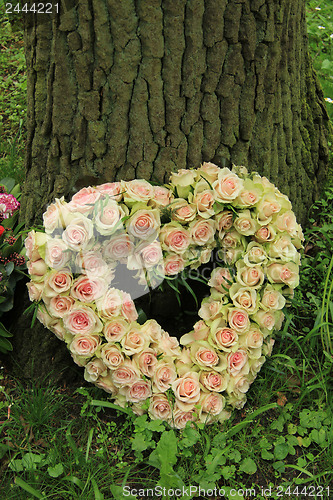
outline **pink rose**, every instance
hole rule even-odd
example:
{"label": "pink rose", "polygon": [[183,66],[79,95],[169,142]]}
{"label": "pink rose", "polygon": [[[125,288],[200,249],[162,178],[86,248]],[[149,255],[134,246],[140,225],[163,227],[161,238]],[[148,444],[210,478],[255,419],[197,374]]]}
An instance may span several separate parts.
{"label": "pink rose", "polygon": [[176,380],[177,374],[171,357],[166,357],[162,360],[158,361],[155,366],[154,371],[152,376],[154,392],[159,392],[164,393],[170,388],[172,383]]}
{"label": "pink rose", "polygon": [[45,261],[50,268],[56,269],[60,269],[66,266],[69,261],[71,257],[71,253],[66,245],[63,240],[59,239],[51,239],[46,242],[45,247]]}
{"label": "pink rose", "polygon": [[120,315],[122,306],[122,301],[121,292],[115,288],[111,288],[105,293],[104,297],[102,297],[96,301],[97,311],[101,317],[111,319],[115,317]]}
{"label": "pink rose", "polygon": [[233,284],[230,289],[229,292],[230,297],[235,307],[244,309],[250,314],[255,312],[259,306],[259,302],[256,291],[252,288],[244,287],[240,284]]}
{"label": "pink rose", "polygon": [[81,276],[75,280],[72,286],[71,291],[71,295],[73,298],[86,303],[93,302],[101,297],[106,293],[108,286],[106,282],[101,278],[97,277],[93,279],[91,279],[85,276]]}
{"label": "pink rose", "polygon": [[95,358],[89,362],[85,365],[84,378],[86,381],[91,382],[96,382],[97,379],[101,376],[106,376],[107,374],[107,368],[101,359],[97,358]]}
{"label": "pink rose", "polygon": [[200,216],[204,218],[208,218],[214,215],[214,211],[213,207],[215,199],[214,191],[207,189],[196,193],[193,200],[194,203]]}
{"label": "pink rose", "polygon": [[199,341],[191,344],[190,348],[193,361],[198,365],[203,368],[207,367],[212,368],[219,364],[219,358],[217,354],[214,349],[210,347],[208,343],[204,341]]}
{"label": "pink rose", "polygon": [[252,328],[247,332],[246,332],[244,336],[242,345],[247,348],[252,349],[257,349],[261,347],[262,346],[264,337],[261,331],[256,328]]}
{"label": "pink rose", "polygon": [[188,231],[182,227],[179,223],[175,222],[171,222],[164,225],[160,232],[160,240],[164,249],[170,252],[180,253],[181,254],[185,252],[189,246],[191,241],[191,237]]}
{"label": "pink rose", "polygon": [[55,296],[59,294],[67,292],[72,286],[73,278],[72,274],[65,270],[60,270],[58,271],[51,271],[47,276],[45,280],[45,286],[43,292],[43,297],[50,297]]}
{"label": "pink rose", "polygon": [[249,317],[247,312],[242,310],[243,309],[235,308],[234,309],[230,309],[228,315],[228,320],[231,327],[232,328],[238,333],[243,333],[249,329],[250,325]]}
{"label": "pink rose", "polygon": [[81,305],[75,305],[70,311],[65,314],[63,318],[64,326],[68,331],[74,335],[77,334],[91,334],[96,333],[101,331],[103,326],[101,321],[94,311],[94,310],[87,306]]}
{"label": "pink rose", "polygon": [[150,339],[143,334],[139,328],[133,326],[125,336],[121,339],[121,343],[123,351],[127,356],[131,356],[134,354],[142,352],[144,349],[148,348]]}
{"label": "pink rose", "polygon": [[213,343],[220,349],[224,351],[230,351],[232,347],[236,345],[238,341],[238,335],[236,331],[231,328],[225,327],[217,327],[212,328],[210,337]]}
{"label": "pink rose", "polygon": [[62,235],[62,238],[68,247],[73,250],[78,251],[86,249],[88,244],[93,236],[93,228],[92,221],[86,217],[82,216],[78,217],[74,217],[67,226],[65,230]]}
{"label": "pink rose", "polygon": [[129,220],[127,222],[127,229],[130,235],[143,240],[155,239],[160,226],[160,220],[159,211],[155,209],[147,210],[149,209],[139,209],[131,215]]}
{"label": "pink rose", "polygon": [[122,218],[128,215],[128,210],[126,206],[121,206],[115,200],[110,200],[98,210],[95,215],[95,226],[98,232],[102,235],[106,236],[110,235],[116,231],[123,228]]}
{"label": "pink rose", "polygon": [[175,199],[170,206],[171,212],[171,216],[172,220],[185,224],[191,221],[195,218],[196,214],[196,208],[194,204],[189,204],[186,200],[182,199]]}
{"label": "pink rose", "polygon": [[77,273],[87,274],[90,278],[100,277],[108,278],[108,281],[112,279],[112,273],[106,262],[103,260],[102,255],[99,251],[92,250],[85,252],[81,252],[77,255],[76,262],[77,267],[75,271]]}
{"label": "pink rose", "polygon": [[157,240],[147,245],[146,242],[144,244],[139,246],[136,250],[136,254],[139,255],[142,262],[143,267],[150,269],[151,268],[158,265],[163,259],[163,255],[162,251],[161,246],[158,240]]}
{"label": "pink rose", "polygon": [[45,275],[48,269],[48,268],[43,259],[39,259],[33,262],[28,260],[27,268],[28,266],[28,271],[31,276],[35,276],[37,279]]}
{"label": "pink rose", "polygon": [[184,411],[187,411],[193,408],[195,404],[200,400],[200,395],[199,374],[196,372],[188,372],[181,377],[176,380],[171,384],[174,394],[175,394],[178,407]]}
{"label": "pink rose", "polygon": [[182,256],[174,253],[170,253],[165,257],[164,262],[164,270],[166,275],[170,276],[175,275],[182,271],[183,270],[185,266],[185,262]]}
{"label": "pink rose", "polygon": [[220,170],[218,166],[210,162],[204,162],[201,166],[201,167],[197,169],[197,177],[198,175],[201,180],[203,178],[211,184],[218,179],[218,174]]}
{"label": "pink rose", "polygon": [[293,262],[289,262],[283,265],[276,263],[272,264],[267,267],[267,275],[270,282],[277,283],[283,283],[287,285],[291,288],[297,287],[299,283],[299,277],[298,268],[297,264],[291,263]]}
{"label": "pink rose", "polygon": [[172,194],[170,190],[162,186],[153,186],[154,194],[154,196],[152,200],[150,200],[149,204],[154,207],[156,206],[163,207],[164,207],[170,204],[172,198]]}
{"label": "pink rose", "polygon": [[116,317],[113,319],[105,322],[103,329],[104,336],[108,342],[119,342],[125,335],[129,331],[130,325],[126,320],[121,317]]}
{"label": "pink rose", "polygon": [[28,234],[27,238],[25,239],[24,243],[26,250],[26,255],[29,260],[33,262],[42,258],[40,252],[44,247],[49,238],[49,236],[44,233],[34,232],[36,231],[32,230]]}
{"label": "pink rose", "polygon": [[221,235],[224,231],[227,231],[232,227],[233,223],[233,212],[228,210],[225,210],[216,215],[215,218],[219,232],[220,232]]}
{"label": "pink rose", "polygon": [[134,303],[129,293],[122,292],[122,298],[121,313],[124,317],[126,319],[131,322],[135,321],[138,317],[138,314]]}
{"label": "pink rose", "polygon": [[203,413],[216,416],[216,415],[220,414],[223,409],[225,405],[225,398],[216,392],[210,393],[203,393],[200,399],[201,411]]}
{"label": "pink rose", "polygon": [[72,297],[64,295],[57,295],[53,297],[52,297],[49,304],[48,305],[48,311],[49,309],[51,315],[55,317],[62,318],[67,313],[71,310],[75,303],[74,299]]}
{"label": "pink rose", "polygon": [[173,410],[173,414],[171,419],[169,422],[170,426],[171,426],[177,429],[184,429],[188,421],[192,422],[196,420],[197,418],[196,413],[195,415],[194,409],[186,410],[181,409],[176,402],[176,403]]}
{"label": "pink rose", "polygon": [[238,261],[236,265],[238,270],[237,275],[238,280],[239,284],[243,285],[247,287],[259,288],[264,281],[265,276],[261,267],[259,266],[248,266],[244,265],[242,261]]}
{"label": "pink rose", "polygon": [[228,384],[229,376],[225,371],[221,373],[214,371],[200,371],[200,382],[207,390],[217,392],[221,392],[225,390]]}
{"label": "pink rose", "polygon": [[106,242],[103,248],[103,257],[108,261],[112,260],[118,262],[126,263],[127,258],[130,254],[134,252],[133,238],[126,234],[121,234],[119,235],[112,236],[111,240]]}
{"label": "pink rose", "polygon": [[151,418],[154,419],[168,421],[172,416],[172,410],[169,402],[167,398],[164,394],[154,394],[151,398],[149,407],[148,412]]}
{"label": "pink rose", "polygon": [[100,192],[96,188],[90,187],[83,188],[75,194],[73,196],[70,203],[68,204],[68,208],[73,212],[77,212],[85,214],[92,212],[95,204],[100,197]]}
{"label": "pink rose", "polygon": [[121,201],[123,195],[122,191],[121,184],[120,182],[114,182],[112,183],[105,183],[96,187],[96,190],[103,195],[107,195],[111,198],[117,202]]}
{"label": "pink rose", "polygon": [[208,284],[211,287],[213,287],[218,291],[222,293],[226,293],[230,287],[233,280],[233,279],[230,272],[228,268],[227,268],[218,267],[213,270],[209,281]]}
{"label": "pink rose", "polygon": [[157,350],[158,355],[159,354],[163,354],[165,356],[177,357],[180,353],[179,343],[177,338],[175,337],[170,337],[168,333],[164,332],[163,332],[158,342],[152,344],[152,347]]}
{"label": "pink rose", "polygon": [[258,242],[263,243],[272,241],[275,239],[276,233],[274,229],[271,225],[266,225],[268,226],[263,226],[259,229],[257,230],[255,234],[255,238]]}
{"label": "pink rose", "polygon": [[189,228],[190,234],[192,239],[195,244],[200,246],[213,243],[215,234],[215,225],[213,220],[199,219],[190,223]]}
{"label": "pink rose", "polygon": [[121,365],[112,372],[112,380],[115,386],[119,388],[132,385],[140,379],[140,373],[137,367],[133,362],[129,360],[125,360]]}
{"label": "pink rose", "polygon": [[114,370],[124,362],[124,357],[121,351],[121,349],[115,344],[107,343],[102,345],[100,353],[103,361],[106,366],[110,369]]}
{"label": "pink rose", "polygon": [[96,335],[84,334],[76,334],[73,339],[69,346],[70,351],[74,354],[80,356],[86,357],[91,357],[96,351],[99,346],[100,346],[101,340],[100,336]]}
{"label": "pink rose", "polygon": [[243,180],[239,178],[236,174],[232,173],[228,168],[219,169],[218,178],[213,184],[217,201],[224,203],[233,200],[238,196],[241,191],[243,187]]}
{"label": "pink rose", "polygon": [[247,352],[243,349],[239,349],[238,351],[229,353],[227,357],[228,365],[228,369],[229,373],[233,375],[239,373],[246,365],[248,361],[248,357]]}
{"label": "pink rose", "polygon": [[151,390],[151,382],[143,380],[138,380],[130,386],[120,390],[121,393],[125,394],[127,401],[134,403],[136,403],[144,401],[151,397],[152,393]]}
{"label": "pink rose", "polygon": [[122,185],[125,192],[124,195],[124,199],[126,203],[143,202],[147,202],[154,197],[154,190],[152,185],[148,182],[144,180],[138,179],[133,180],[125,182],[123,180]]}
{"label": "pink rose", "polygon": [[133,358],[141,372],[147,377],[151,378],[154,374],[156,368],[157,360],[156,354],[154,350],[150,348],[146,348],[141,352],[134,355]]}

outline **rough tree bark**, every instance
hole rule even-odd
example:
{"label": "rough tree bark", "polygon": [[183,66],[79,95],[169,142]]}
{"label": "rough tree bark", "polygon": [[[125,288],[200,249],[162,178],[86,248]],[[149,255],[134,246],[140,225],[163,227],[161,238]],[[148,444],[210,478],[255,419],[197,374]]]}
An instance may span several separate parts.
{"label": "rough tree bark", "polygon": [[[144,178],[162,182],[166,181],[171,170],[198,166],[203,161],[212,161],[221,166],[242,164],[265,175],[290,197],[300,222],[306,221],[306,210],[317,196],[325,178],[328,159],[329,124],[322,93],[309,56],[305,17],[305,0],[82,0],[78,2],[65,0],[58,15],[41,17],[36,15],[26,23],[25,38],[28,80],[28,141],[26,161],[26,179],[22,200],[22,214],[28,224],[38,222],[47,205],[56,197],[71,195],[77,187],[118,179]],[[36,327],[29,333],[22,322],[17,329],[35,353],[35,363],[49,364],[49,335],[43,329],[43,338]],[[23,366],[31,355],[25,356],[16,340]]]}

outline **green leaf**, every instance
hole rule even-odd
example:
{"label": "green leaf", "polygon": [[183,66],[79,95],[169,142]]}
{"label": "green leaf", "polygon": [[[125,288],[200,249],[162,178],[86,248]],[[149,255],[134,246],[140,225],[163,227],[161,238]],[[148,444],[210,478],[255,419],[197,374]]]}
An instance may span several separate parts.
{"label": "green leaf", "polygon": [[242,460],[244,461],[241,462],[239,470],[244,472],[248,474],[254,474],[257,470],[257,466],[255,462],[250,458],[249,457]]}
{"label": "green leaf", "polygon": [[64,468],[62,463],[58,463],[53,467],[49,466],[47,470],[48,473],[51,477],[56,478],[60,476],[64,471]]}
{"label": "green leaf", "polygon": [[5,355],[8,351],[12,351],[13,349],[13,347],[10,341],[5,338],[0,338],[0,352],[4,353]]}
{"label": "green leaf", "polygon": [[9,194],[14,187],[16,183],[15,179],[8,177],[6,177],[0,180],[0,185],[6,186],[5,187],[6,189]]}
{"label": "green leaf", "polygon": [[266,450],[268,449],[264,449],[261,451],[261,455],[262,459],[267,460],[272,460],[274,459],[274,455],[270,452]]}
{"label": "green leaf", "polygon": [[145,434],[141,433],[137,433],[134,438],[132,442],[132,448],[134,451],[141,452],[151,447],[151,441],[147,441]]}
{"label": "green leaf", "polygon": [[288,454],[289,452],[289,447],[287,443],[280,443],[282,444],[277,444],[274,448],[274,455],[277,461],[278,460],[284,460]]}
{"label": "green leaf", "polygon": [[20,487],[25,491],[36,498],[41,499],[45,498],[44,497],[41,492],[38,491],[20,478],[18,477],[17,476],[14,480],[15,484]]}
{"label": "green leaf", "polygon": [[177,439],[175,434],[173,430],[169,431],[164,431],[154,451],[150,454],[149,459],[149,463],[155,467],[159,468],[167,463],[171,467],[177,463]]}
{"label": "green leaf", "polygon": [[182,437],[182,438],[179,444],[183,447],[191,447],[195,445],[200,439],[200,433],[195,429],[189,426],[188,426],[183,430]]}

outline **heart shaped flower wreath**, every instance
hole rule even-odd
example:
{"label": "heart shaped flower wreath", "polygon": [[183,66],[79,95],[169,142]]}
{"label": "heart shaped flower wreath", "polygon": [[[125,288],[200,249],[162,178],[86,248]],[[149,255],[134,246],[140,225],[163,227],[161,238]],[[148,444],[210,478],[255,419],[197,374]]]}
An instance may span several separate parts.
{"label": "heart shaped flower wreath", "polygon": [[[199,169],[181,170],[171,175],[169,186],[154,186],[144,180],[121,181],[80,189],[68,203],[58,198],[43,215],[45,232],[30,231],[25,243],[31,280],[28,284],[30,299],[38,303],[37,318],[61,340],[65,341],[75,362],[84,368],[84,378],[112,395],[116,404],[124,407],[130,405],[137,414],[148,412],[151,418],[164,420],[177,429],[184,427],[187,421],[211,422],[228,418],[232,408],[242,408],[246,400],[246,393],[273,347],[273,332],[280,329],[284,318],[282,310],[299,281],[300,248],[303,235],[294,215],[289,199],[264,177],[248,173],[244,167],[220,168],[211,163],[204,163]],[[199,312],[200,319],[189,333],[182,336],[180,346],[177,338],[169,336],[153,318],[143,324],[137,323],[138,315],[133,300],[161,283],[165,277],[174,277],[188,267],[195,269],[211,260],[213,248],[221,263],[214,268],[209,279],[210,296],[203,299]],[[135,273],[135,286],[128,272]]]}

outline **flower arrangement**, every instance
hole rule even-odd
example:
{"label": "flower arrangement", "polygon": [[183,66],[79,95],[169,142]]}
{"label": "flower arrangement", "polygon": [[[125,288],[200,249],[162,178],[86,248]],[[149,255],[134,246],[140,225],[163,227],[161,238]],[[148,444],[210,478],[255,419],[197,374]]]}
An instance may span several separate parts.
{"label": "flower arrangement", "polygon": [[[18,199],[20,195],[20,190],[19,185],[15,185],[15,180],[8,178],[0,180],[0,316],[12,309],[14,301],[14,293],[17,281],[24,276],[23,270],[25,267],[25,258],[21,253],[23,246],[22,237],[20,233],[21,226],[17,224],[18,213],[20,205]],[[8,339],[11,335],[2,323],[0,323],[0,352],[5,353],[12,349],[12,345]]]}
{"label": "flower arrangement", "polygon": [[[121,181],[80,189],[68,204],[62,197],[49,206],[43,217],[45,233],[30,231],[25,243],[31,280],[28,284],[30,299],[37,303],[37,318],[60,339],[65,341],[75,362],[84,368],[84,378],[107,391],[119,406],[130,406],[138,415],[148,411],[151,418],[165,420],[176,428],[183,428],[187,421],[213,422],[227,420],[233,408],[242,408],[246,401],[246,393],[274,346],[273,332],[281,328],[284,317],[282,310],[299,281],[300,250],[304,236],[292,210],[290,200],[263,176],[248,174],[244,166],[231,170],[205,162],[200,168],[172,173],[169,186],[154,186],[144,180]],[[195,269],[209,261],[215,248],[224,264],[214,268],[209,279],[210,295],[203,299],[198,313],[201,319],[179,340],[169,336],[153,318],[140,325],[133,300],[168,277],[175,276],[188,267]],[[135,277],[136,286],[128,282],[128,271]]]}

